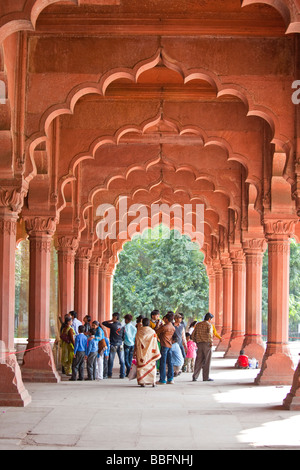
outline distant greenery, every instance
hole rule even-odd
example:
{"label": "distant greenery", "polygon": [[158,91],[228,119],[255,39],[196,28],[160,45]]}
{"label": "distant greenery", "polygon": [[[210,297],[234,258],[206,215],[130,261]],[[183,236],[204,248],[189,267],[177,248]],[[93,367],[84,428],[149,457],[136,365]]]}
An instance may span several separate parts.
{"label": "distant greenery", "polygon": [[149,316],[152,309],[159,309],[163,314],[170,310],[184,313],[185,317],[202,318],[208,310],[208,280],[203,262],[204,256],[195,244],[191,243],[189,238],[185,236],[180,236],[178,232],[169,230],[161,226],[151,231],[144,232],[143,237],[137,236],[131,242],[127,242],[119,256],[120,261],[117,267],[114,277],[114,296],[113,309],[123,314],[132,313],[135,317],[141,314]]}
{"label": "distant greenery", "polygon": [[[290,244],[290,286],[289,293],[290,291],[289,300],[289,327],[290,335],[293,339],[298,333],[298,326],[300,323],[300,244],[297,244],[293,238]],[[268,252],[266,251],[263,261],[263,276],[262,299],[262,315],[263,329],[267,330],[268,308]]]}

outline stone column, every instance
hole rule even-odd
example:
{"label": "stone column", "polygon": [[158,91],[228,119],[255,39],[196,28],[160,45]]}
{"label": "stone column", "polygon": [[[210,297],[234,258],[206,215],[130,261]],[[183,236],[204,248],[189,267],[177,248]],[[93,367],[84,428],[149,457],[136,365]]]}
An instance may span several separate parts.
{"label": "stone column", "polygon": [[99,268],[98,286],[99,290],[98,291],[98,304],[99,320],[101,323],[106,320],[106,273],[105,269],[101,264]]}
{"label": "stone column", "polygon": [[78,242],[77,238],[68,236],[58,236],[56,239],[56,247],[58,255],[58,268],[59,284],[60,306],[61,319],[64,320],[64,315],[74,309],[74,289],[75,267],[75,253],[78,246]]}
{"label": "stone column", "polygon": [[259,366],[261,364],[265,349],[262,338],[262,273],[263,255],[266,248],[266,243],[264,239],[250,239],[244,242],[244,250],[246,258],[246,324],[245,337],[243,347],[245,354],[249,356],[249,358],[256,358],[259,362]]}
{"label": "stone column", "polygon": [[56,226],[55,221],[50,217],[45,217],[36,216],[32,217],[26,217],[25,221],[27,233],[29,234],[30,248],[30,267],[29,290],[29,334],[27,350],[24,355],[24,359],[22,369],[23,380],[37,382],[59,382],[60,378],[55,366],[50,339],[50,322],[49,318],[50,292],[50,262],[51,242]]}
{"label": "stone column", "polygon": [[91,317],[94,321],[99,319],[99,299],[98,301],[99,293],[99,265],[97,257],[92,257],[89,266],[89,291],[88,308],[88,312]]}
{"label": "stone column", "polygon": [[221,333],[222,339],[217,348],[218,351],[226,351],[228,347],[231,335],[232,325],[232,313],[233,291],[233,272],[232,263],[229,256],[225,257],[222,257],[221,261],[223,273],[223,322],[222,329]]}
{"label": "stone column", "polygon": [[91,250],[86,247],[79,247],[76,253],[75,260],[75,310],[78,314],[78,319],[81,321],[88,313],[88,296],[89,292],[88,288],[89,282],[89,265],[91,254]]}
{"label": "stone column", "polygon": [[215,272],[212,266],[207,266],[207,273],[209,281],[209,312],[215,315],[215,311],[216,293],[216,281]]}
{"label": "stone column", "polygon": [[[215,280],[215,315],[214,319],[215,327],[219,335],[221,333],[223,321],[223,273],[221,265],[219,260],[214,262]],[[214,338],[214,340],[217,344],[219,342],[219,338]]]}
{"label": "stone column", "polygon": [[260,372],[255,381],[256,384],[278,385],[291,385],[293,378],[294,368],[288,345],[289,300],[289,274],[290,238],[293,234],[295,222],[290,220],[270,220],[265,222],[265,232],[268,244],[268,334],[266,351],[264,355]]}
{"label": "stone column", "polygon": [[112,318],[113,308],[113,271],[114,271],[112,267],[108,267],[105,274],[106,280],[106,292],[105,290],[106,305],[105,320],[108,320]]}
{"label": "stone column", "polygon": [[223,357],[238,357],[240,351],[244,340],[245,328],[245,284],[246,278],[245,257],[242,249],[238,249],[231,252],[231,257],[233,269],[233,292],[232,315],[232,331],[228,347]]}
{"label": "stone column", "polygon": [[[0,406],[5,406],[23,407],[31,402],[31,398],[24,386],[20,368],[14,353],[14,327],[15,305],[15,259],[16,237],[16,223],[18,216],[17,207],[1,206],[0,211]],[[0,202],[9,201],[13,196],[13,192],[0,191]]]}
{"label": "stone column", "polygon": [[16,223],[18,215],[8,209],[1,209],[0,212],[0,287],[1,291],[0,298],[0,339],[5,343],[8,352],[10,351],[14,351],[14,332],[15,310],[15,260],[16,238]]}

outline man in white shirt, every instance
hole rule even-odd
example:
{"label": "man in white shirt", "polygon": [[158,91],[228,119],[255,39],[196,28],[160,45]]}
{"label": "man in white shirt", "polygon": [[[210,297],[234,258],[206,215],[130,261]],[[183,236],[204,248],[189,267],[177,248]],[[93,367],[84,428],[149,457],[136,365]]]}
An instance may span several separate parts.
{"label": "man in white shirt", "polygon": [[77,312],[73,311],[70,311],[69,313],[72,318],[72,325],[71,325],[75,332],[75,335],[79,335],[78,328],[81,324],[82,326],[82,322],[77,319]]}

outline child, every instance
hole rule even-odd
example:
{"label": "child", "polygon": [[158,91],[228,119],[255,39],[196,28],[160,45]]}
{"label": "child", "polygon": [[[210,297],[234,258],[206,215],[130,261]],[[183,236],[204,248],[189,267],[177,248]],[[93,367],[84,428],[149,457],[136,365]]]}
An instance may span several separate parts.
{"label": "child", "polygon": [[249,367],[249,361],[248,356],[244,354],[244,350],[241,350],[237,361],[235,365],[236,368],[243,369],[248,369]]}
{"label": "child", "polygon": [[74,356],[72,364],[72,374],[71,381],[77,381],[77,372],[79,375],[79,379],[80,381],[84,380],[84,362],[87,343],[87,338],[84,332],[84,326],[80,325],[78,328],[78,334],[75,338],[74,352]]}
{"label": "child", "polygon": [[184,358],[181,351],[180,347],[178,343],[178,338],[175,333],[173,334],[172,341],[171,354],[174,372],[174,377],[176,377],[181,374],[181,369],[184,363]]}
{"label": "child", "polygon": [[95,380],[96,376],[96,363],[98,351],[98,341],[95,337],[95,333],[96,333],[95,329],[90,329],[88,333],[87,345],[86,348],[87,368],[88,376],[87,380]]}
{"label": "child", "polygon": [[187,346],[186,361],[186,372],[194,372],[194,365],[196,356],[197,346],[195,342],[191,340],[191,336],[190,333],[186,333]]}

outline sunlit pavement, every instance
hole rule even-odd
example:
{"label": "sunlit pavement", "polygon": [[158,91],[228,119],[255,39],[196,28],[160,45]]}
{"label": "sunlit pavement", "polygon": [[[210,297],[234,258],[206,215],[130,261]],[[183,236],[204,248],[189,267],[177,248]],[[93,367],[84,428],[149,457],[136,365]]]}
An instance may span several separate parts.
{"label": "sunlit pavement", "polygon": [[[165,385],[154,388],[150,387],[139,388],[135,380],[119,379],[117,369],[112,379],[92,382],[70,382],[65,378],[58,384],[25,384],[32,398],[32,403],[25,408],[0,408],[0,450],[8,449],[19,450],[82,450],[86,449],[121,450],[221,450],[300,449],[300,413],[283,409],[282,402],[290,390],[290,386],[258,386],[253,384],[259,370],[238,370],[234,368],[235,359],[223,359],[223,353],[214,352],[211,370],[212,382],[192,382],[190,373],[183,373],[175,379],[175,385]],[[299,343],[292,343],[291,350],[296,365],[298,361]]]}

